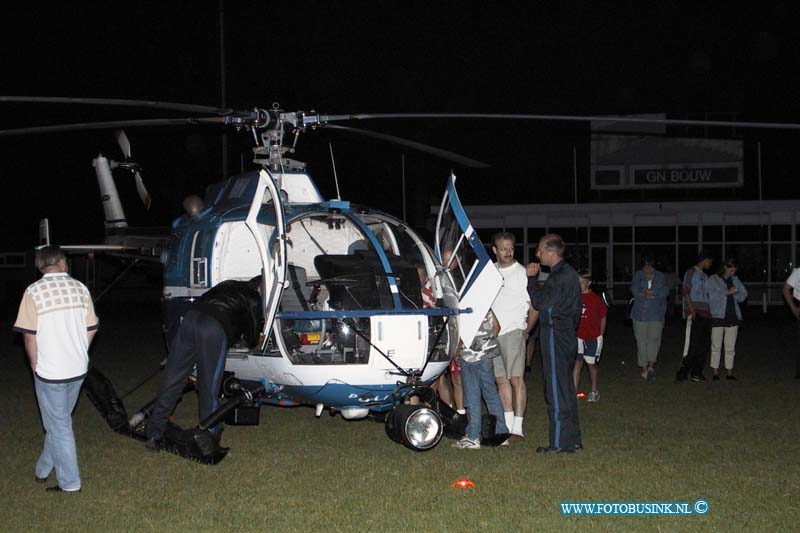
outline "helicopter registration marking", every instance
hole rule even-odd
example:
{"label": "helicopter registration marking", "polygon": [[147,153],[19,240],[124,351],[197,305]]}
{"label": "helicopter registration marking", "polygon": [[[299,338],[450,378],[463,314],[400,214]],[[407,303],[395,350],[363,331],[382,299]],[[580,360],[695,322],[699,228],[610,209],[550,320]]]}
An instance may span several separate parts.
{"label": "helicopter registration marking", "polygon": [[357,399],[359,402],[364,403],[383,402],[389,399],[390,395],[386,394],[385,395],[363,396],[365,395],[360,396],[354,393],[348,394],[348,399]]}

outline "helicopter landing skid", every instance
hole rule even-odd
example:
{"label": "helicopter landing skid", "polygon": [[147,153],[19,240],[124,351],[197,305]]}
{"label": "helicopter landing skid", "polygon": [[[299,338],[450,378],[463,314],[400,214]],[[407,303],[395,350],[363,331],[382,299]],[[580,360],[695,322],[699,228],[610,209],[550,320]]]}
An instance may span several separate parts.
{"label": "helicopter landing skid", "polygon": [[[86,395],[114,432],[142,442],[146,441],[146,420],[154,401],[149,402],[131,419],[136,421],[131,425],[122,401],[117,395],[111,382],[97,368],[90,368],[83,386]],[[203,428],[184,429],[169,421],[165,430],[161,449],[200,463],[212,465],[221,462],[228,453],[228,448],[221,447],[210,430]]]}

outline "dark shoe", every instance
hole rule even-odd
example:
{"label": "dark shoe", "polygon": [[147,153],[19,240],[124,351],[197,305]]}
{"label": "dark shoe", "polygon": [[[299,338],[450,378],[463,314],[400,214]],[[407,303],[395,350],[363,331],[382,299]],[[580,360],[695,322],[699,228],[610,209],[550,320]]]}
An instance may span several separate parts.
{"label": "dark shoe", "polygon": [[720,380],[720,376],[718,374],[714,374],[712,377],[713,382],[714,381],[718,381]]}
{"label": "dark shoe", "polygon": [[81,489],[69,490],[65,490],[60,487],[61,486],[56,485],[54,486],[48,487],[44,490],[47,492],[62,493],[70,494],[73,493],[77,493],[81,491]]}
{"label": "dark shoe", "polygon": [[559,448],[540,446],[541,447],[537,447],[536,452],[537,453],[549,454],[550,453],[557,453],[561,450]]}
{"label": "dark shoe", "polygon": [[558,452],[559,453],[575,453],[580,451],[584,449],[583,448],[582,445],[578,444],[573,446],[561,448]]}
{"label": "dark shoe", "polygon": [[154,453],[158,453],[162,447],[162,440],[153,437],[149,437],[146,442],[145,447],[148,452]]}
{"label": "dark shoe", "polygon": [[731,380],[736,381],[737,379],[734,375],[730,374],[729,373],[726,377],[726,380]]}
{"label": "dark shoe", "polygon": [[524,436],[518,434],[514,434],[512,433],[508,439],[509,444],[515,444],[520,443],[524,441]]}
{"label": "dark shoe", "polygon": [[691,381],[694,382],[702,382],[706,381],[706,378],[701,374],[691,375]]}
{"label": "dark shoe", "polygon": [[35,481],[38,483],[44,483],[48,481],[49,476],[41,478],[37,476],[35,476]]}
{"label": "dark shoe", "polygon": [[676,375],[675,382],[676,383],[680,383],[684,382],[688,380],[688,377],[686,373],[682,371],[678,371]]}

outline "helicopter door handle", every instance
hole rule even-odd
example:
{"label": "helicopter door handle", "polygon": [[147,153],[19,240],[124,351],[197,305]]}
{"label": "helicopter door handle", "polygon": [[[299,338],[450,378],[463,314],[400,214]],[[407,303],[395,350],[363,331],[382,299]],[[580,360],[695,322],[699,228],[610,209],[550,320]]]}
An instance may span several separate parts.
{"label": "helicopter door handle", "polygon": [[422,326],[421,321],[418,320],[417,324],[418,334],[418,340],[421,340],[422,338]]}

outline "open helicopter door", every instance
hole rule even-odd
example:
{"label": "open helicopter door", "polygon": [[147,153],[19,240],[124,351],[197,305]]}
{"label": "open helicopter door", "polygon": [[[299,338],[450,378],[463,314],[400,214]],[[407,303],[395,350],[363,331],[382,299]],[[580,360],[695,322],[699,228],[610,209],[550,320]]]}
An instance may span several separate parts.
{"label": "open helicopter door", "polygon": [[478,236],[475,232],[458,197],[455,187],[456,176],[451,173],[440,209],[436,227],[435,254],[445,275],[449,276],[458,291],[460,310],[472,309],[470,313],[462,313],[458,314],[459,335],[465,346],[470,346],[485,317],[502,285],[502,277],[494,266]]}
{"label": "open helicopter door", "polygon": [[[262,294],[263,311],[265,319],[259,349],[264,350],[279,305],[286,276],[286,234],[283,207],[277,185],[272,175],[268,171],[262,170],[259,175],[258,183],[245,223],[255,239],[263,267]],[[270,205],[274,211],[275,226],[273,236],[269,240],[269,245],[265,240],[265,235],[269,235],[271,228],[258,222],[257,218],[260,210]]]}

